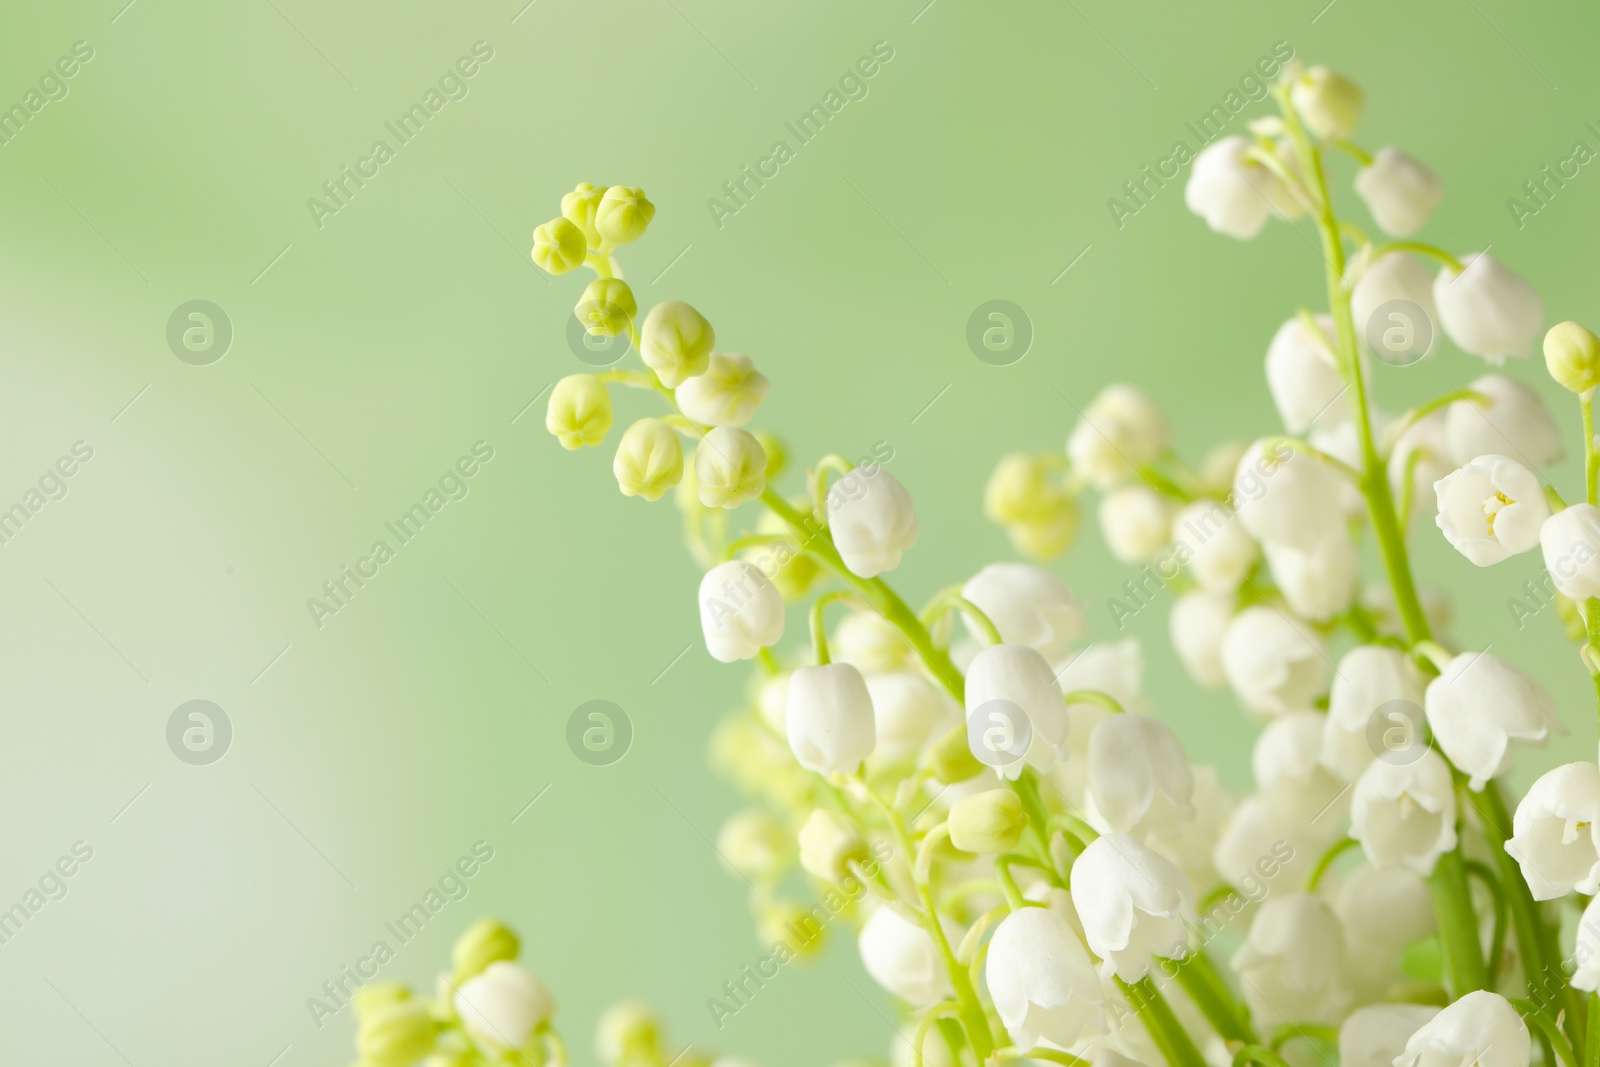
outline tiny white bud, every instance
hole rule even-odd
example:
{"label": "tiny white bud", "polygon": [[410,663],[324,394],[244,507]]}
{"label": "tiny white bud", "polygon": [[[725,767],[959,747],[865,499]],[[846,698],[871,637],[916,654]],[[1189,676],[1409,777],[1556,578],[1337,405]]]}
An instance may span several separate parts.
{"label": "tiny white bud", "polygon": [[898,480],[880,468],[875,468],[869,476],[865,468],[857,468],[838,478],[829,488],[826,499],[830,527],[835,546],[848,569],[859,577],[871,578],[897,567],[903,553],[915,544],[920,529],[911,497]]}
{"label": "tiny white bud", "polygon": [[705,372],[683,382],[675,391],[678,405],[685,416],[698,423],[714,426],[745,426],[754,416],[757,408],[769,391],[770,383],[764,375],[757,371],[748,355],[734,353],[712,353]]}
{"label": "tiny white bud", "polygon": [[757,439],[745,430],[730,426],[720,426],[710,430],[695,448],[694,469],[700,502],[704,507],[731,509],[746,501],[760,496],[765,487],[766,454]]}
{"label": "tiny white bud", "polygon": [[847,663],[831,663],[824,665],[797,668],[791,675],[786,710],[786,729],[791,749],[802,767],[822,774],[847,773],[854,770],[872,753],[876,743],[875,719],[872,701],[863,677],[857,669]]}
{"label": "tiny white bud", "polygon": [[1354,181],[1355,189],[1383,231],[1395,237],[1408,237],[1420,230],[1442,199],[1443,187],[1437,174],[1421,162],[1394,147],[1382,147],[1374,154],[1372,161],[1359,171]]}
{"label": "tiny white bud", "polygon": [[784,603],[776,588],[749,561],[733,560],[711,568],[703,578],[699,588],[702,630],[711,655],[722,663],[754,658],[763,647],[775,644],[781,639],[784,628]]}
{"label": "tiny white bud", "polygon": [[1325,66],[1317,65],[1307,70],[1295,80],[1290,91],[1291,103],[1314,134],[1323,140],[1339,140],[1352,135],[1361,118],[1364,102],[1364,93],[1353,81]]}

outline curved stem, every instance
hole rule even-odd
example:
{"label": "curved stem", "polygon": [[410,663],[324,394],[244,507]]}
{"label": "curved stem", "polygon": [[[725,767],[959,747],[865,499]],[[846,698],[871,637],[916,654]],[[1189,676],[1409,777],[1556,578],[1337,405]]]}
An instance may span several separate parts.
{"label": "curved stem", "polygon": [[1418,254],[1435,260],[1448,267],[1458,275],[1464,268],[1460,260],[1452,254],[1435,246],[1420,242],[1407,241],[1385,242],[1375,247],[1372,254],[1373,262],[1387,254],[1406,252]]}
{"label": "curved stem", "polygon": [[1313,1024],[1285,1024],[1276,1031],[1268,1046],[1275,1051],[1279,1050],[1290,1041],[1299,1038],[1322,1041],[1336,1047],[1338,1042],[1338,1028]]}
{"label": "curved stem", "polygon": [[923,1067],[925,1060],[923,1049],[929,1032],[940,1019],[959,1015],[959,1006],[946,1002],[929,1010],[918,1023],[912,1042],[915,1067]]}
{"label": "curved stem", "polygon": [[1321,881],[1336,859],[1342,854],[1359,843],[1354,839],[1348,837],[1336,843],[1324,852],[1311,872],[1307,880],[1306,887],[1306,893],[1316,893]]}
{"label": "curved stem", "polygon": [[1253,1043],[1258,1039],[1249,1022],[1248,1013],[1242,1010],[1232,993],[1203,952],[1195,952],[1182,961],[1176,971],[1175,978],[1219,1035],[1228,1041]]}
{"label": "curved stem", "polygon": [[1288,1063],[1275,1051],[1268,1047],[1259,1045],[1246,1045],[1236,1052],[1233,1061],[1233,1067],[1245,1067],[1249,1064],[1256,1064],[1260,1067],[1289,1067]]}
{"label": "curved stem", "polygon": [[1579,1067],[1577,1057],[1569,1040],[1561,1031],[1535,1003],[1521,998],[1513,998],[1508,1001],[1521,1013],[1525,1021],[1537,1027],[1553,1048],[1565,1067]]}
{"label": "curved stem", "polygon": [[810,630],[817,666],[830,664],[830,659],[823,613],[828,605],[845,600],[855,595],[852,590],[832,590],[819,595],[812,604],[810,611]]}
{"label": "curved stem", "polygon": [[1122,704],[1110,695],[1102,691],[1090,689],[1077,689],[1065,694],[1064,699],[1066,704],[1082,703],[1093,704],[1113,713],[1120,714],[1127,712]]}
{"label": "curved stem", "polygon": [[995,645],[1003,643],[1003,639],[996,625],[987,614],[963,596],[958,588],[943,590],[923,612],[920,618],[925,626],[931,628],[951,607],[960,610],[982,630],[988,644]]}
{"label": "curved stem", "polygon": [[1494,920],[1489,959],[1487,963],[1488,987],[1493,989],[1497,984],[1501,965],[1503,961],[1504,943],[1508,918],[1508,907],[1504,893],[1498,879],[1487,865],[1478,860],[1467,860],[1464,865],[1469,876],[1477,877],[1491,893],[1494,910]]}
{"label": "curved stem", "polygon": [[1115,980],[1149,1034],[1171,1067],[1206,1067],[1204,1058],[1156,987],[1149,975],[1137,982],[1129,983],[1119,977]]}

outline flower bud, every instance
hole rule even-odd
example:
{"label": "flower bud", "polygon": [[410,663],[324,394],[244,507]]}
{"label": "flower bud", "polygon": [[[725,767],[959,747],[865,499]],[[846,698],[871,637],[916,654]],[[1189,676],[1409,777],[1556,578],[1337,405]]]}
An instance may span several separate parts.
{"label": "flower bud", "polygon": [[940,738],[929,751],[927,764],[935,779],[943,785],[947,785],[968,780],[981,773],[986,767],[973,755],[968,741],[967,727],[964,723],[951,729]]}
{"label": "flower bud", "polygon": [[1359,86],[1346,77],[1320,64],[1304,72],[1293,84],[1290,95],[1293,106],[1314,134],[1323,140],[1337,140],[1351,136],[1359,122],[1363,111],[1364,95]]}
{"label": "flower bud", "polygon": [[660,1021],[650,1006],[640,1001],[625,1001],[609,1007],[601,1017],[597,1027],[595,1054],[598,1061],[606,1067],[630,1067],[635,1064],[660,1062]]}
{"label": "flower bud", "polygon": [[587,252],[587,244],[583,231],[570,220],[564,217],[559,217],[534,228],[532,258],[537,265],[552,275],[565,274],[583,265]]}
{"label": "flower bud", "polygon": [[1201,151],[1195,160],[1185,190],[1185,202],[1190,211],[1202,217],[1211,230],[1242,240],[1253,238],[1265,226],[1273,211],[1273,204],[1282,200],[1286,191],[1281,180],[1263,165],[1248,156],[1254,144],[1242,135],[1217,139]]}
{"label": "flower bud", "polygon": [[549,992],[540,980],[514,962],[500,960],[490,964],[484,971],[461,985],[455,997],[454,1006],[468,1035],[485,1050],[523,1049],[539,1028],[548,1023],[555,1013],[555,1004]]}
{"label": "flower bud", "polygon": [[350,999],[360,1018],[395,1003],[410,999],[411,995],[410,990],[401,983],[388,981],[370,983],[359,988]]}
{"label": "flower bud", "polygon": [[1498,367],[1509,356],[1526,358],[1544,320],[1543,303],[1532,285],[1484,252],[1460,256],[1463,269],[1459,273],[1445,265],[1433,282],[1435,299],[1444,332],[1461,348]]}
{"label": "flower bud", "polygon": [[602,242],[595,225],[596,211],[606,190],[583,181],[562,197],[561,204],[562,215],[578,227],[585,236],[586,244],[597,248]]}
{"label": "flower bud", "polygon": [[800,864],[805,870],[815,877],[828,882],[842,882],[849,873],[850,862],[865,864],[870,858],[870,850],[851,822],[832,810],[818,808],[812,812],[798,834]]}
{"label": "flower bud", "polygon": [[1319,418],[1325,426],[1346,416],[1345,406],[1337,403],[1348,387],[1333,354],[1334,321],[1330,315],[1317,316],[1315,332],[1299,317],[1289,319],[1280,326],[1269,345],[1265,365],[1268,387],[1286,429],[1293,434],[1305,433]]}
{"label": "flower bud", "polygon": [[920,530],[912,498],[899,481],[880,468],[869,476],[864,468],[857,468],[837,480],[828,490],[826,502],[834,543],[846,567],[857,576],[869,579],[898,566],[903,552],[915,544]]}
{"label": "flower bud", "polygon": [[1101,529],[1111,554],[1120,562],[1133,564],[1146,562],[1170,542],[1173,528],[1172,524],[1176,507],[1168,498],[1145,485],[1136,483],[1114,488],[1101,497],[1099,511]]}
{"label": "flower bud", "polygon": [[575,314],[590,335],[616,336],[626,331],[631,321],[637,313],[636,301],[628,285],[620,279],[595,279],[589,283],[575,309]]}
{"label": "flower bud", "polygon": [[707,371],[715,339],[715,333],[710,323],[692,306],[682,301],[665,301],[655,305],[647,315],[641,328],[640,353],[642,359],[668,388],[676,388],[686,381]]}
{"label": "flower bud", "polygon": [[962,797],[951,806],[948,821],[951,845],[964,852],[985,855],[1005,853],[1015,849],[1029,821],[1017,794],[1009,789],[992,789]]}
{"label": "flower bud", "polygon": [[876,742],[875,717],[871,698],[861,674],[855,667],[845,663],[797,668],[791,675],[786,710],[786,730],[791,749],[802,767],[821,774],[847,773],[853,770],[872,753]]}
{"label": "flower bud", "polygon": [[681,480],[684,466],[682,448],[676,432],[663,420],[645,417],[631,425],[622,437],[613,464],[613,471],[624,496],[640,496],[649,501],[655,501]]}
{"label": "flower bud", "polygon": [[747,500],[759,497],[765,487],[766,456],[754,436],[738,427],[722,426],[711,429],[696,447],[694,465],[700,503],[707,508],[732,509]]}
{"label": "flower bud", "polygon": [[1014,548],[1021,554],[1033,559],[1048,561],[1059,557],[1069,549],[1075,540],[1079,525],[1079,515],[1076,505],[1070,497],[1063,496],[1058,503],[1056,514],[1052,518],[1008,524],[1005,530]]}
{"label": "flower bud", "polygon": [[757,566],[774,584],[786,602],[794,602],[803,598],[824,574],[821,563],[813,556],[800,551],[797,541],[788,539],[793,532],[781,517],[770,511],[764,511],[756,523],[756,533],[785,536],[784,542],[753,547],[740,554],[742,558]]}
{"label": "flower bud", "polygon": [[1148,397],[1130,385],[1114,383],[1104,388],[1085,409],[1067,439],[1066,450],[1075,473],[1080,474],[1098,489],[1106,489],[1137,474],[1138,470],[1155,460],[1165,448],[1170,438],[1170,430],[1162,413]]}
{"label": "flower bud", "polygon": [[1383,147],[1374,154],[1371,162],[1358,173],[1353,183],[1356,191],[1382,229],[1393,237],[1409,237],[1419,230],[1442,199],[1443,185],[1435,172],[1414,158],[1392,147]]}
{"label": "flower bud", "polygon": [[1600,509],[1586,503],[1577,503],[1565,508],[1546,519],[1540,529],[1539,538],[1546,571],[1558,591],[1571,601],[1582,601],[1600,595]]}
{"label": "flower bud", "polygon": [[485,917],[473,923],[457,939],[452,949],[452,958],[456,983],[462,982],[480,973],[492,963],[504,960],[515,960],[520,950],[520,942],[516,934],[507,926],[492,917]]}
{"label": "flower bud", "polygon": [[1544,338],[1543,347],[1547,369],[1552,377],[1565,388],[1576,393],[1586,392],[1600,383],[1600,338],[1580,324],[1569,320],[1556,325],[1549,330]]}
{"label": "flower bud", "polygon": [[683,382],[677,389],[676,398],[683,415],[698,423],[714,426],[743,426],[751,420],[770,387],[769,379],[756,370],[748,356],[735,353],[713,353],[704,372]]}
{"label": "flower bud", "polygon": [[702,629],[710,655],[722,662],[753,658],[764,647],[776,644],[782,637],[784,626],[784,604],[776,588],[749,561],[733,560],[711,568],[703,578],[699,590]]}
{"label": "flower bud", "polygon": [[[916,1008],[925,1008],[953,996],[948,972],[932,939],[921,924],[907,919],[892,907],[881,906],[872,911],[863,925],[857,942],[865,968],[879,985]],[[938,918],[950,943],[959,943],[962,931],[943,915]]]}
{"label": "flower bud", "polygon": [[757,916],[758,938],[764,944],[783,943],[800,958],[813,957],[824,945],[824,925],[819,923],[809,908],[795,901],[781,900],[763,907]]}
{"label": "flower bud", "polygon": [[610,245],[619,245],[631,242],[642,236],[655,215],[655,207],[645,196],[642,189],[617,185],[606,189],[596,209],[595,226],[601,238]]}
{"label": "flower bud", "polygon": [[578,374],[563,378],[553,388],[547,410],[546,427],[566,450],[576,450],[582,447],[598,445],[606,436],[613,422],[613,411],[608,389],[594,375]]}
{"label": "flower bud", "polygon": [[763,878],[781,872],[789,844],[788,835],[772,816],[762,809],[749,809],[735,813],[723,825],[717,837],[717,852],[735,872],[749,878]]}
{"label": "flower bud", "polygon": [[1553,464],[1564,456],[1562,433],[1539,394],[1525,383],[1497,374],[1488,374],[1473,380],[1466,388],[1482,396],[1482,400],[1459,400],[1447,408],[1445,437],[1452,458],[1458,465],[1484,454],[1509,454],[1535,468]]}
{"label": "flower bud", "polygon": [[372,1067],[409,1067],[432,1051],[436,1045],[437,1024],[424,1002],[407,999],[395,1002],[367,1013],[360,1019],[357,1037],[357,1047],[363,1064]]}
{"label": "flower bud", "polygon": [[1059,500],[1069,497],[1064,490],[1052,482],[1052,473],[1061,466],[1059,458],[1043,454],[1016,452],[1002,457],[987,481],[984,493],[984,513],[991,522],[1002,525],[1048,520],[1059,513]]}

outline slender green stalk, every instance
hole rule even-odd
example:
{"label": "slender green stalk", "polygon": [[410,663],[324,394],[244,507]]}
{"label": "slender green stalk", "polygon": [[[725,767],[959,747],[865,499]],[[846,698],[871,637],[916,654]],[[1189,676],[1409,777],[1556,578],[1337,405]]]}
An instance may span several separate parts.
{"label": "slender green stalk", "polygon": [[1565,1067],[1579,1067],[1575,1051],[1567,1038],[1548,1017],[1537,1004],[1524,999],[1514,998],[1509,1001],[1522,1015],[1526,1022],[1533,1024],[1542,1034],[1561,1060]]}
{"label": "slender green stalk", "polygon": [[1458,849],[1441,855],[1428,881],[1433,897],[1445,962],[1447,986],[1453,1001],[1468,993],[1488,987],[1488,971],[1479,946],[1477,917],[1473,907],[1461,853]]}
{"label": "slender green stalk", "polygon": [[1355,839],[1347,837],[1336,843],[1324,852],[1311,872],[1307,880],[1306,893],[1315,893],[1323,878],[1339,856],[1351,848],[1359,844]]}
{"label": "slender green stalk", "polygon": [[1154,1042],[1171,1067],[1206,1067],[1205,1060],[1148,975],[1137,982],[1129,983],[1118,977],[1116,981]]}
{"label": "slender green stalk", "polygon": [[1504,944],[1508,919],[1508,907],[1504,891],[1501,886],[1499,880],[1487,865],[1477,860],[1467,860],[1465,865],[1468,875],[1479,879],[1491,893],[1494,909],[1494,922],[1492,930],[1490,956],[1487,964],[1488,988],[1495,988],[1503,960]]}
{"label": "slender green stalk", "polygon": [[1600,1067],[1600,994],[1590,993],[1587,999],[1587,1041],[1585,1046],[1584,1067]]}
{"label": "slender green stalk", "polygon": [[1109,694],[1098,690],[1086,689],[1072,690],[1065,694],[1065,701],[1068,705],[1075,703],[1086,703],[1095,705],[1113,713],[1125,713],[1124,706]]}
{"label": "slender green stalk", "polygon": [[1221,1037],[1229,1041],[1255,1043],[1258,1039],[1248,1020],[1248,1014],[1241,1010],[1235,998],[1204,953],[1195,953],[1182,960],[1174,976],[1179,984]]}

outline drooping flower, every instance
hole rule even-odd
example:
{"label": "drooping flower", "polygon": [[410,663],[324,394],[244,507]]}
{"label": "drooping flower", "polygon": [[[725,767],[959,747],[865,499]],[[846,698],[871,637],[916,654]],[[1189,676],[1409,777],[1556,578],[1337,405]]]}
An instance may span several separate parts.
{"label": "drooping flower", "polygon": [[1293,710],[1310,708],[1326,683],[1330,665],[1325,654],[1321,637],[1313,630],[1297,624],[1271,606],[1255,605],[1235,615],[1224,634],[1221,653],[1224,672],[1231,687],[1244,705],[1251,710],[1272,716]]}
{"label": "drooping flower", "polygon": [[1369,862],[1376,866],[1402,864],[1424,875],[1431,873],[1440,855],[1454,848],[1458,840],[1455,827],[1456,803],[1449,765],[1432,749],[1419,749],[1407,755],[1408,762],[1390,762],[1379,758],[1369,763],[1355,783],[1351,805],[1350,836],[1360,842]]}
{"label": "drooping flower", "polygon": [[1427,721],[1441,750],[1454,765],[1469,775],[1472,790],[1482,790],[1487,782],[1509,768],[1514,756],[1513,741],[1542,745],[1552,731],[1564,733],[1553,698],[1543,686],[1502,659],[1486,651],[1455,656],[1426,687],[1424,705]]}
{"label": "drooping flower", "polygon": [[1069,921],[1053,908],[1023,907],[1007,915],[996,928],[988,950],[985,974],[990,997],[1013,1042],[1020,1050],[1030,1050],[1044,1043],[1059,1049],[1071,1048],[1088,1032],[1105,1032],[1104,989],[1088,955]]}
{"label": "drooping flower", "polygon": [[1446,1007],[1415,1031],[1406,1044],[1404,1052],[1393,1061],[1395,1067],[1459,1067],[1464,1063],[1475,1067],[1528,1067],[1531,1056],[1531,1040],[1527,1027],[1518,1013],[1504,997],[1484,989],[1468,993]]}
{"label": "drooping flower", "polygon": [[[891,906],[878,906],[866,919],[858,938],[858,946],[865,969],[880,986],[919,1010],[952,996],[948,973],[934,941],[922,926],[907,919]],[[939,919],[948,940],[959,941],[960,930],[942,914]]]}
{"label": "drooping flower", "polygon": [[1558,766],[1537,779],[1518,805],[1513,820],[1513,836],[1505,843],[1506,852],[1517,860],[1534,899],[1549,901],[1575,891],[1591,896],[1600,891],[1600,768],[1588,761]]}
{"label": "drooping flower", "polygon": [[[1051,664],[1063,663],[1071,654],[1071,645],[1089,631],[1084,604],[1073,596],[1071,589],[1058,577],[1043,569],[1029,564],[1007,562],[987,565],[962,586],[962,596],[980,610],[995,625],[1005,643],[1025,645],[1036,650]],[[983,631],[974,620],[968,620],[967,630],[982,639]]]}
{"label": "drooping flower", "polygon": [[1152,716],[1130,713],[1111,715],[1095,727],[1090,737],[1087,759],[1087,789],[1094,815],[1108,830],[1144,837],[1171,833],[1195,819],[1193,804],[1194,778],[1187,754],[1169,727]]}
{"label": "drooping flower", "polygon": [[784,626],[784,603],[776,588],[749,561],[733,560],[714,567],[703,577],[699,590],[702,629],[710,655],[722,662],[754,658],[762,648],[775,644],[782,637]]}
{"label": "drooping flower", "polygon": [[874,712],[870,695],[860,672],[848,663],[831,663],[823,665],[797,668],[791,675],[785,715],[786,729],[791,749],[802,767],[823,774],[846,773],[856,769],[872,752],[876,741]]}
{"label": "drooping flower", "polygon": [[766,454],[758,440],[745,430],[731,426],[718,426],[708,431],[695,448],[694,469],[699,500],[704,507],[731,509],[746,501],[759,497],[765,487]]}
{"label": "drooping flower", "polygon": [[1342,981],[1344,949],[1340,925],[1330,906],[1320,897],[1305,892],[1271,896],[1259,906],[1245,941],[1230,960],[1230,967],[1241,976],[1244,995],[1255,1020],[1278,1024],[1333,1020],[1341,1014],[1350,997]]}
{"label": "drooping flower", "polygon": [[1535,469],[1558,462],[1564,454],[1561,432],[1539,394],[1525,384],[1499,374],[1488,374],[1474,380],[1468,386],[1469,390],[1482,396],[1483,400],[1465,399],[1449,405],[1446,421],[1446,439],[1456,464],[1462,464],[1479,455],[1492,454],[1509,455]]}
{"label": "drooping flower", "polygon": [[1245,529],[1257,540],[1308,549],[1335,530],[1342,519],[1341,478],[1331,467],[1311,456],[1269,439],[1255,442],[1240,460],[1233,485],[1237,512]]}
{"label": "drooping flower", "polygon": [[1359,171],[1354,181],[1355,189],[1383,231],[1395,237],[1409,237],[1419,231],[1443,198],[1443,184],[1433,170],[1401,150],[1386,145],[1373,154],[1372,161]]}
{"label": "drooping flower", "polygon": [[1154,957],[1181,958],[1188,953],[1186,921],[1194,918],[1193,892],[1185,874],[1174,864],[1128,834],[1112,833],[1096,838],[1073,863],[1070,891],[1090,949],[1104,961],[1103,972],[1131,983],[1147,975]]}
{"label": "drooping flower", "polygon": [[1068,437],[1066,451],[1072,467],[1098,489],[1106,489],[1137,474],[1140,469],[1157,458],[1168,443],[1170,431],[1162,414],[1150,399],[1133,386],[1117,383],[1105,387],[1085,409]]}
{"label": "drooping flower", "polygon": [[744,426],[753,418],[758,407],[769,391],[771,382],[757,370],[749,356],[735,353],[711,353],[706,371],[685,381],[676,389],[675,396],[679,407],[684,415],[695,422],[711,426]]}
{"label": "drooping flower", "polygon": [[1263,229],[1273,212],[1272,204],[1283,196],[1282,181],[1262,164],[1249,158],[1253,143],[1242,135],[1221,138],[1204,148],[1195,159],[1185,191],[1185,202],[1191,212],[1202,217],[1211,230],[1242,240],[1253,238]]}
{"label": "drooping flower", "polygon": [[514,962],[501,960],[491,964],[480,974],[462,984],[455,995],[454,1004],[463,1026],[475,1042],[489,1049],[514,1050],[524,1048],[539,1026],[549,1021],[555,1013],[555,1003],[548,990],[539,979]]}
{"label": "drooping flower", "polygon": [[702,314],[683,301],[664,301],[653,306],[640,328],[640,356],[666,387],[674,389],[707,371],[715,339],[715,330]]}
{"label": "drooping flower", "polygon": [[1304,433],[1316,421],[1336,422],[1348,417],[1348,405],[1339,401],[1348,388],[1334,355],[1334,324],[1331,315],[1317,316],[1315,332],[1299,315],[1288,320],[1277,329],[1267,352],[1265,367],[1269,390],[1287,431],[1296,434]]}
{"label": "drooping flower", "polygon": [[1533,286],[1484,252],[1460,256],[1463,270],[1458,273],[1448,266],[1442,268],[1434,283],[1434,295],[1443,329],[1460,348],[1498,366],[1509,356],[1527,358],[1544,325],[1544,306]]}
{"label": "drooping flower", "polygon": [[1024,760],[1039,769],[1048,769],[1058,758],[1065,743],[1068,726],[1067,708],[1050,666],[1038,652],[1026,645],[1000,644],[980,650],[967,668],[965,691],[967,720],[979,719],[976,731],[982,742],[972,744],[973,755],[1008,778],[1019,778]]}
{"label": "drooping flower", "polygon": [[1438,507],[1436,523],[1448,542],[1478,567],[1488,566],[1535,547],[1540,542],[1540,527],[1550,513],[1537,475],[1517,461],[1504,455],[1479,456],[1434,484]]}
{"label": "drooping flower", "polygon": [[1577,503],[1562,509],[1546,519],[1539,530],[1539,541],[1546,570],[1558,591],[1569,598],[1580,603],[1592,597],[1600,596],[1600,508],[1586,503]]}
{"label": "drooping flower", "polygon": [[899,565],[902,554],[916,543],[919,528],[913,500],[899,481],[880,468],[868,478],[858,469],[835,482],[828,490],[827,506],[834,544],[848,569],[859,577],[872,578]]}

